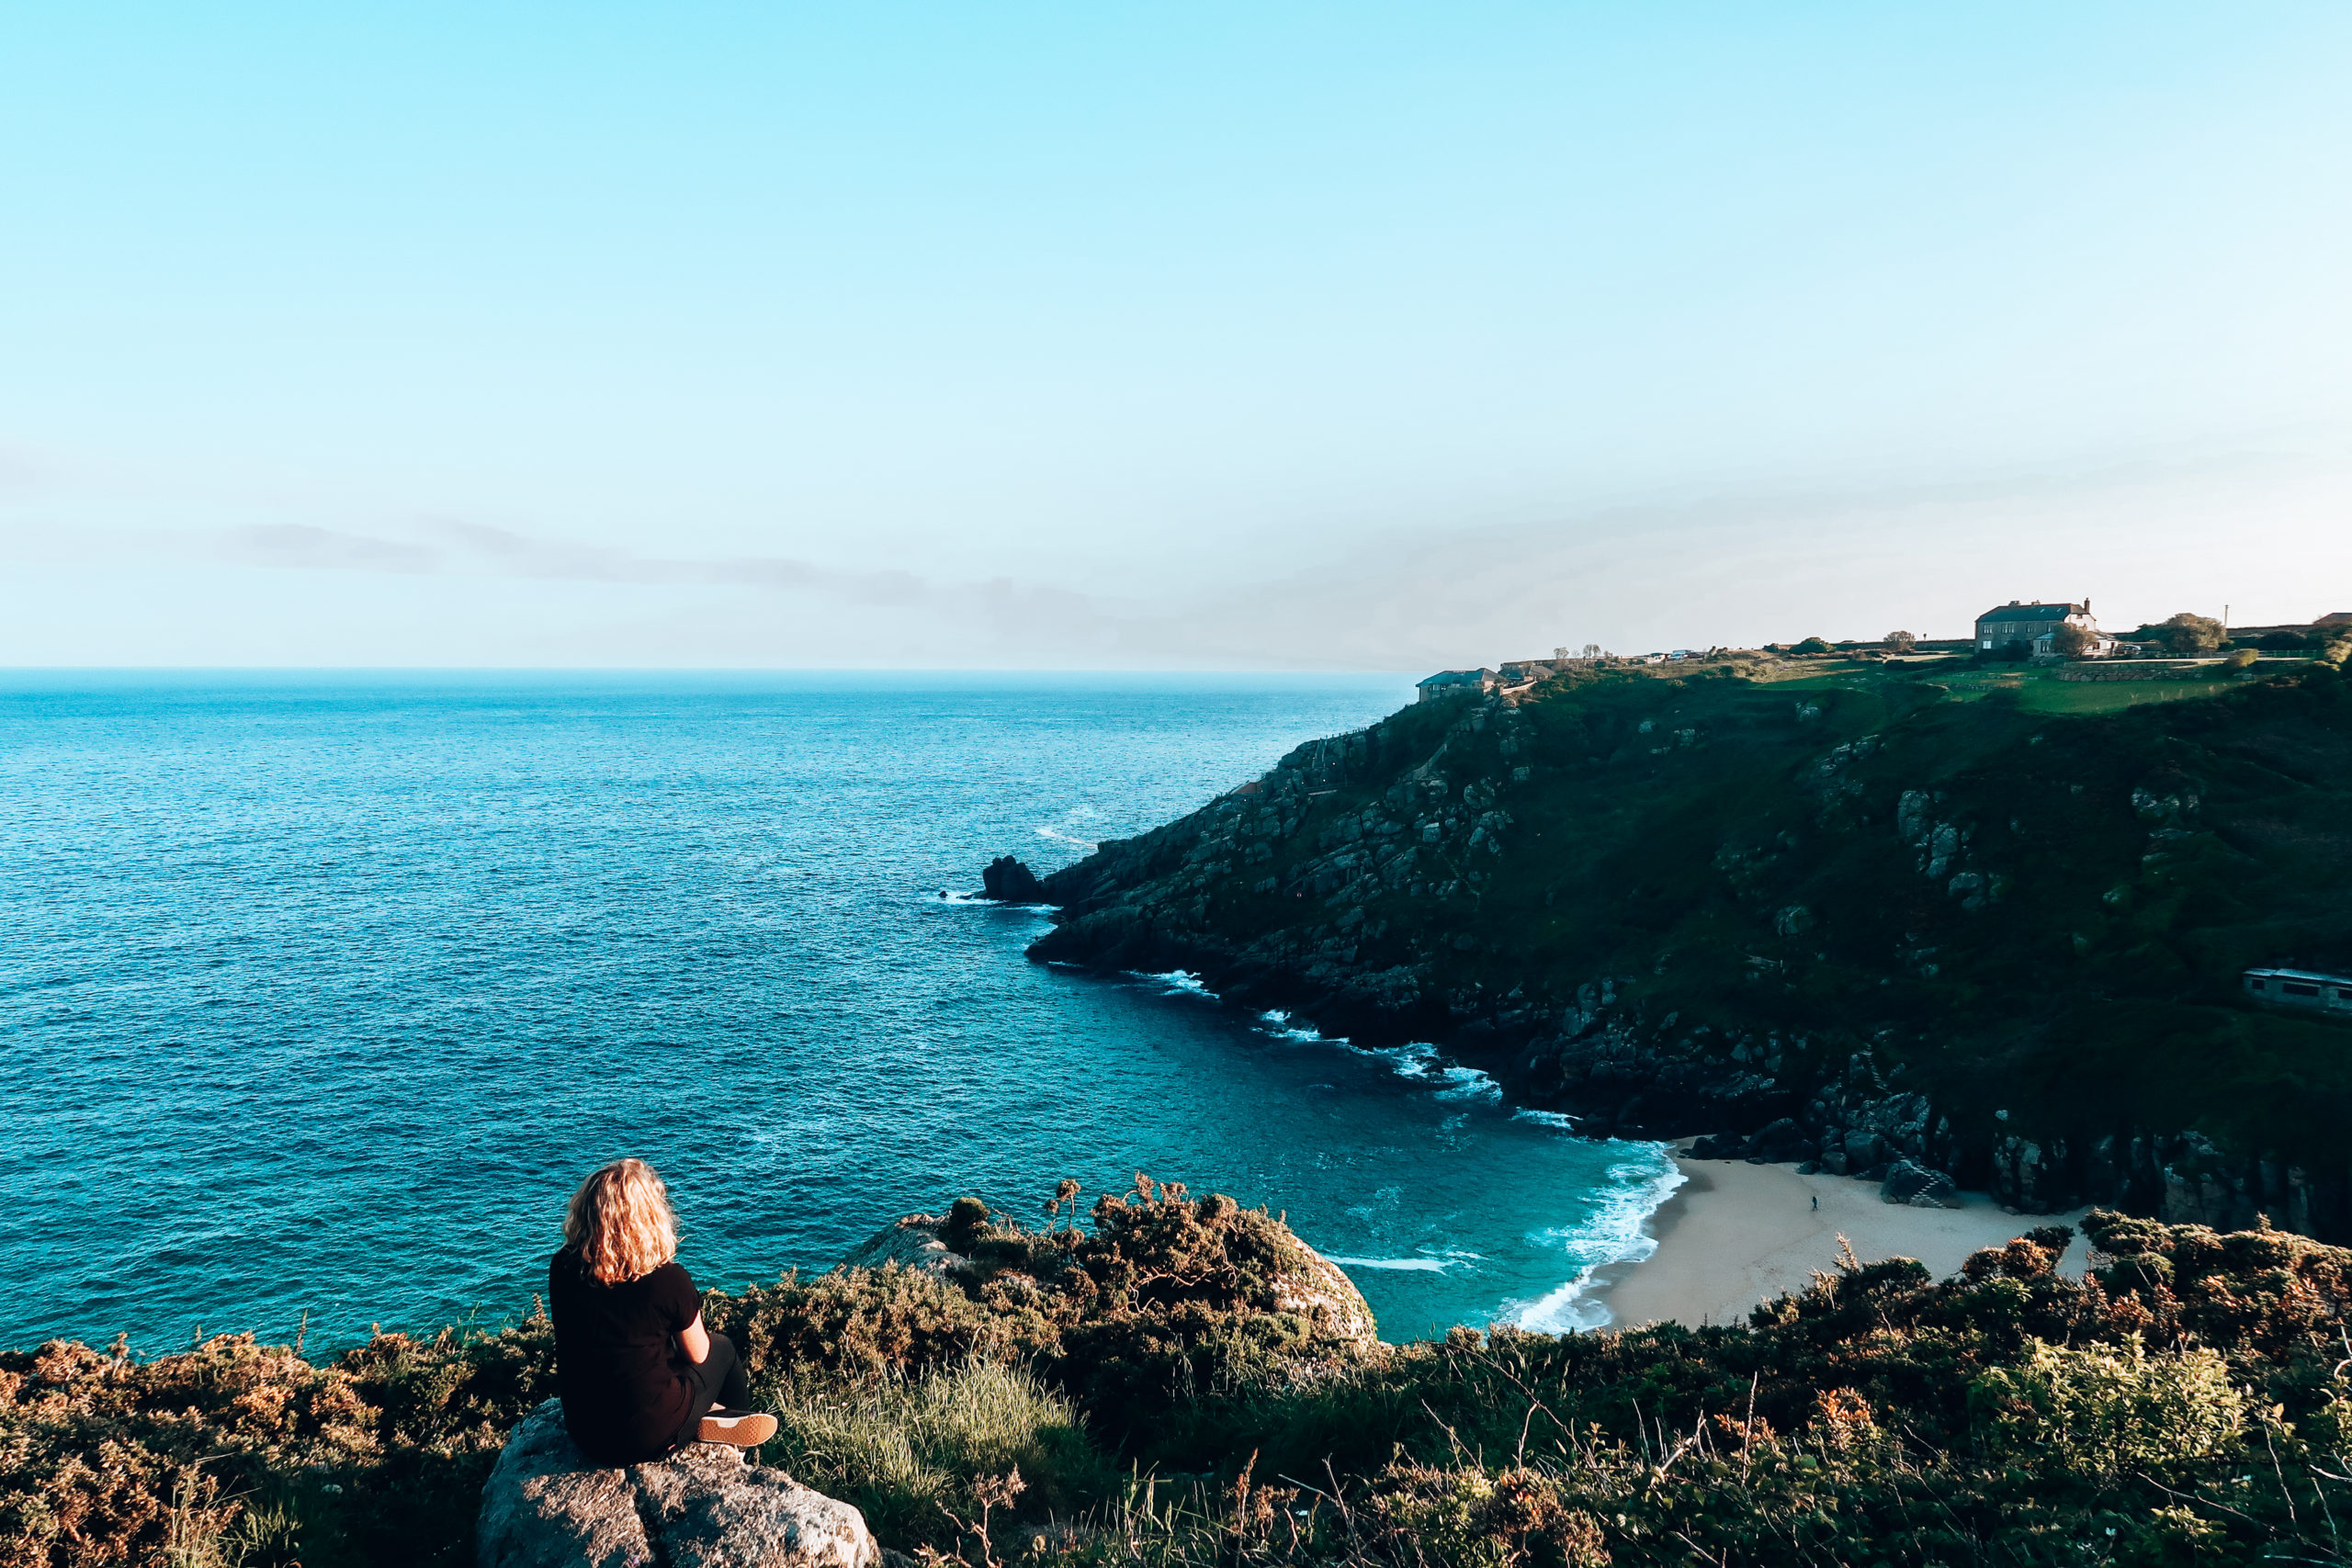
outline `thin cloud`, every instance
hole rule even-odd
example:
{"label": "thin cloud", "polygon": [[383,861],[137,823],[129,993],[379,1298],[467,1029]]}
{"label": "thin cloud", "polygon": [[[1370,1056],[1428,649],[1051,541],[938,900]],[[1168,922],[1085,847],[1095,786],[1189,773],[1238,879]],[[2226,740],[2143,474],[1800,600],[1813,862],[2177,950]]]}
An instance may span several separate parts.
{"label": "thin cloud", "polygon": [[285,570],[377,572],[407,575],[432,574],[438,567],[436,553],[424,547],[301,525],[248,525],[219,530],[211,535],[215,557],[236,564],[256,565]]}

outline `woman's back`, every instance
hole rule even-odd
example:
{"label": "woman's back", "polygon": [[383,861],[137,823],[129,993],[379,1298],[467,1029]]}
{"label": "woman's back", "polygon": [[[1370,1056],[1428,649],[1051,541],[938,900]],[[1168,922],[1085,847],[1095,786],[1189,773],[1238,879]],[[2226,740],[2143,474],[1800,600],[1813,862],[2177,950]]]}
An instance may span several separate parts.
{"label": "woman's back", "polygon": [[699,1317],[699,1298],[685,1270],[672,1260],[639,1279],[608,1284],[594,1279],[577,1250],[569,1246],[550,1258],[548,1298],[556,1333],[558,1382],[568,1429],[587,1454],[617,1462],[632,1462],[669,1447],[686,1420],[693,1394],[676,1337]]}
{"label": "woman's back", "polygon": [[641,1463],[692,1440],[755,1446],[775,1432],[775,1417],[742,1408],[751,1400],[745,1369],[731,1339],[705,1329],[695,1286],[677,1262],[677,1222],[660,1175],[641,1160],[624,1157],[594,1172],[572,1196],[564,1220],[565,1247],[549,1260],[548,1302],[556,1335],[558,1384],[567,1428],[588,1456],[607,1464]]}

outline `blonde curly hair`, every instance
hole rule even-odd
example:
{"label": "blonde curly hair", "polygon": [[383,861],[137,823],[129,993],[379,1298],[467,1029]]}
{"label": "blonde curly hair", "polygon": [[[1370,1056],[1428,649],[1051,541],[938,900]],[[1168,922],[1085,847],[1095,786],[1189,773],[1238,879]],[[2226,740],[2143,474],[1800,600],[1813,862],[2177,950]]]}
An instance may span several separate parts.
{"label": "blonde curly hair", "polygon": [[632,1157],[616,1160],[590,1175],[570,1200],[564,1225],[565,1244],[579,1254],[588,1273],[601,1282],[614,1285],[639,1279],[675,1258],[678,1248],[675,1217],[662,1179],[647,1162]]}

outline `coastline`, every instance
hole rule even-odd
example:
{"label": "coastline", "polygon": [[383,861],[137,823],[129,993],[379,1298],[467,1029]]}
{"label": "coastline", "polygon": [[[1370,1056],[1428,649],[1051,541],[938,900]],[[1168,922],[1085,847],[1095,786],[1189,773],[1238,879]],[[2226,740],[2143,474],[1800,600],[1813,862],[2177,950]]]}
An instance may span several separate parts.
{"label": "coastline", "polygon": [[[1897,1256],[1917,1258],[1939,1280],[1956,1271],[1970,1254],[2042,1225],[2078,1224],[2086,1209],[2036,1215],[2007,1213],[1984,1192],[1962,1192],[1961,1209],[1920,1209],[1882,1201],[1875,1184],[1826,1174],[1801,1176],[1792,1165],[1750,1165],[1740,1161],[1690,1160],[1668,1145],[1685,1179],[1651,1213],[1645,1227],[1657,1245],[1646,1258],[1597,1269],[1586,1292],[1608,1312],[1610,1327],[1632,1327],[1667,1320],[1690,1326],[1745,1323],[1749,1309],[1785,1292],[1802,1291],[1815,1270],[1835,1272],[1841,1234],[1864,1263]],[[2061,1262],[2062,1272],[2078,1276],[2085,1267],[2086,1245],[2077,1234]]]}
{"label": "coastline", "polygon": [[[2081,1276],[2087,1250],[2078,1228],[2088,1206],[2041,1215],[2008,1212],[1985,1191],[1957,1191],[1958,1208],[1922,1209],[1883,1201],[1876,1182],[1828,1174],[1800,1175],[1794,1165],[1687,1157],[1695,1136],[1647,1143],[1668,1156],[1679,1178],[1639,1222],[1634,1256],[1599,1265],[1536,1303],[1512,1303],[1519,1324],[1536,1332],[1579,1332],[1672,1321],[1690,1327],[1745,1324],[1756,1304],[1806,1288],[1815,1271],[1835,1272],[1842,1238],[1864,1264],[1899,1256],[1916,1258],[1939,1280],[1956,1273],[1971,1253],[2001,1245],[2039,1226],[2064,1224],[2077,1229],[2058,1266],[2064,1274]],[[1452,1085],[1439,1093],[1484,1093],[1524,1117],[1576,1136],[1573,1117],[1516,1105],[1500,1079],[1431,1045],[1369,1046],[1329,1033],[1282,1009],[1254,1010],[1260,1026],[1278,1037],[1384,1058],[1400,1077]],[[1122,977],[1232,1006],[1194,970],[1125,971]],[[1352,1258],[1336,1260],[1360,1268],[1396,1267],[1391,1262]]]}

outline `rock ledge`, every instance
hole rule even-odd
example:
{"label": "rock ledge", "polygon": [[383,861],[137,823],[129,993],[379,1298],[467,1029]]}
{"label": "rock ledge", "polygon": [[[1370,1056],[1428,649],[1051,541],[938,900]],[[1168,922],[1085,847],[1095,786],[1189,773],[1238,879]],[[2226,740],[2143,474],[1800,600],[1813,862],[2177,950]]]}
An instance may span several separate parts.
{"label": "rock ledge", "polygon": [[514,1432],[484,1489],[478,1531],[478,1568],[880,1568],[884,1556],[856,1508],[797,1484],[779,1471],[751,1464],[735,1449],[699,1443],[659,1461],[620,1468],[598,1467],[582,1454],[564,1427],[558,1400],[540,1404]]}

